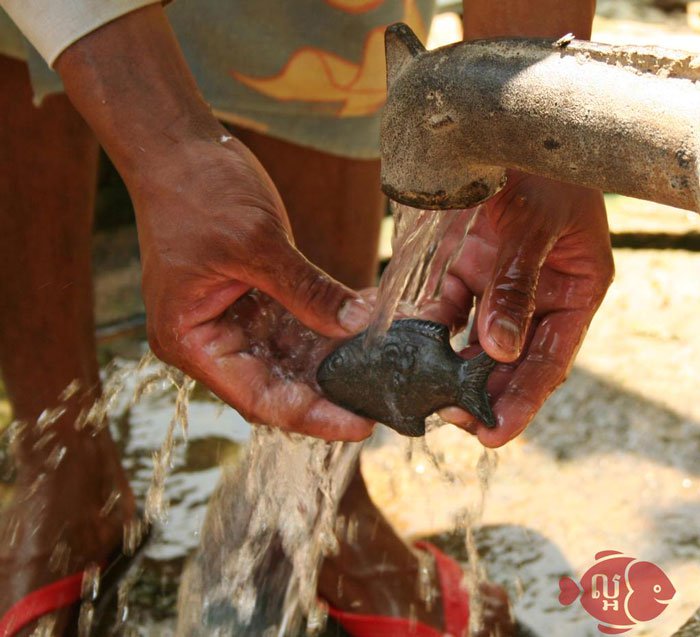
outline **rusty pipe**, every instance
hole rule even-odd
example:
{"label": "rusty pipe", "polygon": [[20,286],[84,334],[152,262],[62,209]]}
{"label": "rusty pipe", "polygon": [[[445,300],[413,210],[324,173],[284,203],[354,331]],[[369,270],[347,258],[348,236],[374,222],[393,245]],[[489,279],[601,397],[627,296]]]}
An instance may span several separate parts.
{"label": "rusty pipe", "polygon": [[423,209],[447,209],[471,207],[495,194],[505,184],[505,168],[514,168],[547,177],[698,211],[698,127],[700,123],[700,56],[651,47],[613,46],[575,40],[509,39],[463,42],[428,52],[407,25],[397,23],[386,30],[388,96],[381,123],[382,189],[391,199]]}

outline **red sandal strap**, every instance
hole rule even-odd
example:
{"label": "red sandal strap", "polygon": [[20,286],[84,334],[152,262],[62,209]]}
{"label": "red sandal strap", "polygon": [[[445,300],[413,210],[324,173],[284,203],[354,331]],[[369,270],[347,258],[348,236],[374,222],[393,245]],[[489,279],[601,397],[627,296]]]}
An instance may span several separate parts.
{"label": "red sandal strap", "polygon": [[353,637],[443,637],[443,633],[418,621],[412,622],[405,618],[356,614],[337,610],[329,606],[329,615],[340,623],[345,631]]}
{"label": "red sandal strap", "polygon": [[456,637],[466,636],[470,618],[469,603],[469,595],[466,588],[463,584],[464,574],[459,564],[432,544],[424,541],[419,541],[414,544],[417,548],[430,552],[435,561],[443,603],[443,614],[445,625],[445,632]]}
{"label": "red sandal strap", "polygon": [[397,617],[366,615],[342,611],[329,606],[329,615],[340,623],[345,631],[354,637],[447,637],[461,637],[467,634],[469,619],[469,595],[462,585],[463,573],[458,563],[430,543],[421,541],[415,543],[416,548],[428,552],[434,557],[441,593],[445,631],[441,632],[420,622]]}
{"label": "red sandal strap", "polygon": [[81,597],[81,590],[84,573],[81,571],[45,586],[27,595],[12,606],[0,620],[0,637],[11,637],[15,635],[24,627],[43,616],[55,611],[67,608],[80,601]]}

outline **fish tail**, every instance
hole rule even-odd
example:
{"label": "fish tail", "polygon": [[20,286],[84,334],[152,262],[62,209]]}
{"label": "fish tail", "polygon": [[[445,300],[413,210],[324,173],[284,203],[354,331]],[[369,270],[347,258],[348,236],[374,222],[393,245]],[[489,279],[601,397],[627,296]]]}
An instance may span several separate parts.
{"label": "fish tail", "polygon": [[496,425],[486,389],[488,378],[497,362],[482,351],[475,357],[464,362],[460,371],[460,389],[457,404],[475,416],[491,429]]}
{"label": "fish tail", "polygon": [[559,580],[560,593],[558,599],[561,604],[567,606],[573,603],[578,597],[581,591],[577,583],[572,578],[565,576]]}

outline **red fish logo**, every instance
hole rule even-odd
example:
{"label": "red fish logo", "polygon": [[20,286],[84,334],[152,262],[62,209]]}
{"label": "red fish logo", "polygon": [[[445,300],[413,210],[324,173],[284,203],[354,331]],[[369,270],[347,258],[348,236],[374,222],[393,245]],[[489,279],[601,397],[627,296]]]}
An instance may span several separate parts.
{"label": "red fish logo", "polygon": [[599,621],[598,630],[602,633],[611,635],[625,633],[639,623],[650,621],[660,615],[677,592],[665,573],[655,564],[624,555],[617,551],[610,550],[596,553],[595,562],[582,577],[579,584],[569,577],[562,577],[559,582],[560,591],[559,602],[563,605],[570,605],[580,596],[581,605],[591,616]]}

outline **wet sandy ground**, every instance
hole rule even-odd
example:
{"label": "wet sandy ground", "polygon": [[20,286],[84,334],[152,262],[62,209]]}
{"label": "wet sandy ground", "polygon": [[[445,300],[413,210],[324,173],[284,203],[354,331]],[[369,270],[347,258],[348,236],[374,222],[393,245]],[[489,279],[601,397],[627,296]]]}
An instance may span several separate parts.
{"label": "wet sandy ground", "polygon": [[[700,254],[682,251],[616,250],[617,277],[593,324],[568,382],[553,396],[524,435],[496,453],[498,462],[475,535],[489,576],[511,590],[517,616],[543,636],[582,637],[597,635],[596,624],[577,603],[564,609],[557,601],[559,577],[566,574],[579,578],[600,550],[614,549],[661,565],[679,592],[659,619],[637,627],[631,635],[668,637],[700,606],[700,335],[695,327],[700,310]],[[131,592],[131,624],[142,635],[171,635],[178,574],[184,557],[196,544],[198,529],[222,459],[236,459],[249,428],[233,411],[208,400],[204,392],[192,405],[189,445],[179,447],[174,473],[165,486],[173,502],[168,523],[160,527],[148,551],[146,567]],[[398,530],[407,538],[451,532],[455,527],[455,516],[479,505],[481,493],[475,464],[483,451],[474,439],[449,425],[427,435],[428,447],[439,459],[444,471],[438,472],[418,445],[408,461],[408,442],[382,427],[363,455],[363,469],[374,498]],[[168,395],[147,399],[114,424],[138,493],[145,493],[151,473],[151,452],[160,444],[172,410],[172,399]],[[657,207],[645,219],[645,230],[699,231],[697,217]],[[619,230],[636,227],[633,200],[615,201],[611,224]],[[439,538],[456,557],[465,557],[463,535]]]}
{"label": "wet sandy ground", "polygon": [[[659,619],[637,628],[632,635],[669,636],[700,604],[700,384],[700,337],[693,328],[700,305],[700,254],[616,251],[617,279],[595,320],[569,381],[553,396],[524,435],[498,452],[498,463],[486,501],[482,525],[489,528],[478,535],[489,575],[513,591],[518,616],[542,634],[581,637],[598,634],[594,623],[577,603],[565,609],[557,602],[559,576],[566,574],[582,575],[600,550],[613,549],[657,563],[669,576],[679,593]],[[407,465],[405,443],[392,437],[385,445],[365,451],[363,467],[369,480],[371,493],[397,528],[407,535],[423,535],[450,529],[454,514],[479,499],[479,488],[474,467],[482,449],[454,428],[446,427],[428,435],[428,445],[459,478],[457,484],[448,485],[421,453]]]}

